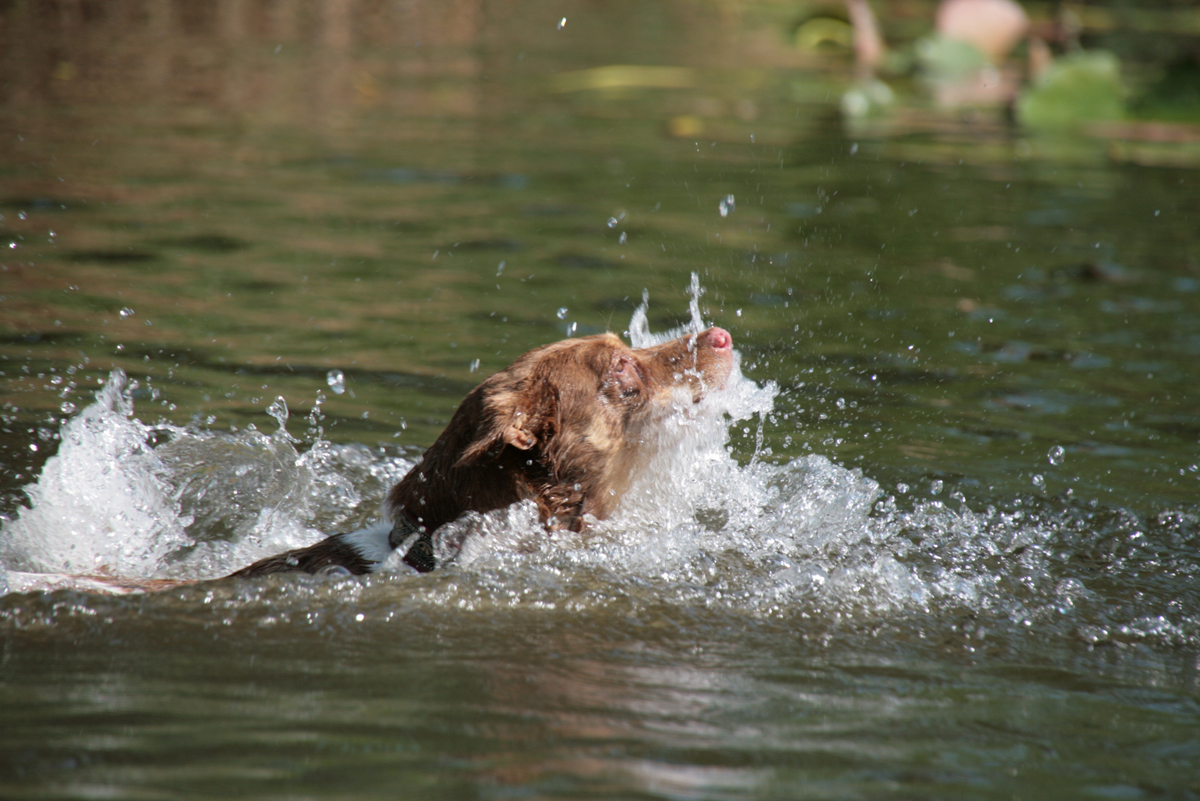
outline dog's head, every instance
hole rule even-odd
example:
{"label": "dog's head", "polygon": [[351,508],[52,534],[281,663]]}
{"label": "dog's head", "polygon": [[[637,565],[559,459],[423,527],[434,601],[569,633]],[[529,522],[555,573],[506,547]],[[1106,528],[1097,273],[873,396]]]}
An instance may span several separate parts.
{"label": "dog's head", "polygon": [[531,460],[547,465],[558,480],[588,483],[611,481],[611,472],[624,461],[621,455],[635,452],[646,439],[647,429],[680,405],[698,402],[706,393],[724,387],[732,368],[732,339],[724,329],[712,328],[653,347],[633,350],[612,333],[557,342],[529,352],[478,387],[483,414],[472,440],[461,453],[458,465],[467,465],[509,447],[530,453]]}

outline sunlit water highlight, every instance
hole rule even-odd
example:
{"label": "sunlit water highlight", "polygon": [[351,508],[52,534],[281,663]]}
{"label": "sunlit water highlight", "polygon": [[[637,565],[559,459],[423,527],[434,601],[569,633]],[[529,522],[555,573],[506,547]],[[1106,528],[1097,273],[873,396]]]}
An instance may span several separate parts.
{"label": "sunlit water highlight", "polygon": [[[238,614],[274,619],[272,604],[303,605],[317,586],[327,602],[360,605],[363,591],[391,598],[402,591],[405,607],[562,609],[574,612],[621,609],[632,616],[697,608],[737,618],[803,620],[806,635],[913,624],[962,640],[969,651],[997,634],[1009,638],[1035,634],[1094,644],[1118,640],[1172,644],[1200,641],[1195,599],[1177,594],[1178,581],[1195,572],[1184,551],[1147,543],[1195,543],[1198,527],[1193,515],[1169,512],[1146,522],[1125,511],[1052,506],[970,509],[962,496],[941,497],[940,485],[889,494],[868,476],[815,454],[778,464],[756,453],[743,463],[731,457],[729,427],[761,428],[778,392],[772,383],[759,386],[742,375],[737,360],[727,388],[671,419],[671,438],[612,519],[596,523],[585,535],[545,532],[531,503],[465,519],[447,528],[454,541],[466,530],[466,545],[449,567],[431,577],[412,576],[394,559],[377,577],[342,580],[271,578],[273,603],[247,605]],[[95,588],[86,575],[147,579],[216,579],[260,557],[369,523],[389,487],[414,464],[409,456],[358,446],[334,445],[321,437],[319,404],[309,419],[310,447],[289,434],[287,406],[279,398],[267,411],[279,424],[272,435],[258,431],[214,432],[197,425],[146,424],[136,417],[131,396],[136,383],[115,371],[94,401],[64,425],[59,450],[28,490],[31,506],[4,523],[2,585],[15,592],[67,586]],[[646,301],[634,314],[628,334],[636,347],[704,329],[694,279],[690,321],[661,335],[649,332]],[[19,608],[7,610],[8,625],[28,625]]]}

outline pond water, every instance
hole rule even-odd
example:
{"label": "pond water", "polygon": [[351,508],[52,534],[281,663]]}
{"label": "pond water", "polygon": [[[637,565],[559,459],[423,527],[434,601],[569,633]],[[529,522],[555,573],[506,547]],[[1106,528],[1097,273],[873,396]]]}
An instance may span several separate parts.
{"label": "pond water", "polygon": [[[853,70],[841,54],[797,51],[785,4],[461,2],[451,14],[418,3],[116,4],[2,9],[0,118],[0,648],[0,794],[7,798],[145,797],[502,798],[1194,797],[1200,795],[1200,402],[1200,224],[1196,136],[1032,135],[993,110],[937,109],[919,82],[893,78],[897,104],[863,119],[841,114]],[[429,575],[211,581],[259,557],[373,520],[385,493],[431,443],[468,389],[533,346],[602,330],[641,336],[700,321],[730,330],[740,368],[717,408],[614,517],[585,537],[547,536],[525,506],[494,515],[458,562]],[[203,580],[155,593],[94,593],[71,575]]]}

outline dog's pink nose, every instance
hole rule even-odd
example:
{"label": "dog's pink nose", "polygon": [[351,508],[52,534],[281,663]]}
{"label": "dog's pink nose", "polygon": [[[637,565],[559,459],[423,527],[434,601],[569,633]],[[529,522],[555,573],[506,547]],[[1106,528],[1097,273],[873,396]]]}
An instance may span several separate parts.
{"label": "dog's pink nose", "polygon": [[732,348],[732,337],[725,329],[718,327],[714,327],[709,330],[708,335],[711,346],[717,350],[723,350]]}

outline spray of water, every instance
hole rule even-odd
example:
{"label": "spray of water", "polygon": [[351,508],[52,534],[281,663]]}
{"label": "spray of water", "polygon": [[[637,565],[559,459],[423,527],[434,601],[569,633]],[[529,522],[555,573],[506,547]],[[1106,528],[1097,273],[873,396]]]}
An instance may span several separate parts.
{"label": "spray of water", "polygon": [[118,370],[111,374],[94,402],[63,425],[59,451],[48,460],[38,480],[26,490],[31,504],[0,529],[0,568],[11,574],[90,574],[144,578],[193,578],[218,576],[258,556],[309,543],[321,535],[321,526],[352,522],[363,515],[364,493],[379,493],[412,465],[405,459],[384,459],[364,448],[335,446],[321,439],[303,455],[286,429],[287,408],[280,398],[267,411],[280,423],[275,433],[267,436],[253,427],[233,434],[209,432],[194,426],[146,425],[133,416],[132,393],[138,386]]}
{"label": "spray of water", "polygon": [[188,542],[184,531],[189,522],[161,479],[166,469],[160,456],[147,443],[151,430],[132,417],[131,387],[122,372],[113,373],[94,402],[63,426],[59,451],[47,463],[39,480],[27,490],[32,506],[3,528],[3,558],[11,570],[78,573],[104,571],[127,575],[152,575],[166,555]]}
{"label": "spray of water", "polygon": [[[930,613],[949,620],[984,614],[1022,631],[1047,623],[1067,627],[1087,642],[1144,638],[1175,642],[1200,637],[1190,620],[1105,610],[1071,561],[1070,553],[1099,553],[1115,572],[1176,570],[1158,555],[1113,535],[1143,523],[1022,510],[972,510],[960,499],[933,499],[905,509],[868,476],[814,455],[782,463],[733,457],[729,427],[770,414],[778,388],[746,379],[736,361],[727,388],[673,414],[656,455],[612,519],[595,522],[584,535],[544,531],[532,504],[521,504],[486,515],[468,515],[442,533],[460,552],[452,566],[424,578],[389,569],[367,582],[403,596],[403,604],[429,604],[464,609],[502,605],[563,609],[621,608],[631,615],[651,604],[676,610],[701,606],[734,614],[804,620],[806,626],[870,625],[881,618]],[[115,372],[94,401],[63,426],[60,449],[27,492],[32,504],[0,527],[0,586],[26,587],[30,573],[106,573],[139,577],[217,577],[271,553],[312,543],[330,531],[355,529],[371,521],[388,488],[412,466],[411,460],[325,441],[314,410],[306,452],[287,431],[287,405],[277,401],[267,410],[279,424],[270,436],[253,429],[221,434],[194,427],[148,426],[132,415],[132,382]],[[632,316],[629,337],[640,347],[704,329],[699,281],[693,278],[690,320],[678,330],[651,333],[645,301]],[[1195,521],[1170,519],[1161,525],[1191,532]],[[348,579],[350,595],[360,592],[362,579]]]}

